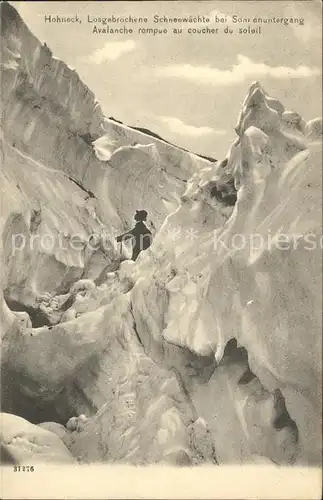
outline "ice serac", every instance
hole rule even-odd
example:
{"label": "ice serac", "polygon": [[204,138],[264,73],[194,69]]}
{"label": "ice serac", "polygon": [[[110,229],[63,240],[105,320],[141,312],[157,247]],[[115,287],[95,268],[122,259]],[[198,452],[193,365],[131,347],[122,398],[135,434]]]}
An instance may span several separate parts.
{"label": "ice serac", "polygon": [[[130,226],[135,209],[147,209],[155,232],[166,216],[175,208],[192,172],[209,161],[169,144],[160,139],[123,125],[105,117],[93,94],[74,70],[53,56],[50,48],[35,38],[10,3],[2,2],[1,7],[2,32],[1,57],[2,70],[1,93],[1,153],[4,165],[1,171],[1,231],[5,235],[6,283],[4,287],[8,300],[14,308],[27,307],[31,315],[42,303],[45,308],[40,314],[42,324],[52,324],[59,316],[48,320],[46,296],[49,292],[67,292],[71,283],[81,277],[95,279],[99,277],[105,265],[107,269],[116,269],[120,253],[115,242],[115,236]],[[12,255],[13,244],[25,247],[15,259]],[[111,150],[112,157],[107,161],[106,141],[115,143]],[[96,239],[98,250],[89,247],[89,238],[93,233]],[[40,249],[40,239],[47,241]],[[70,241],[77,239],[71,250]],[[14,238],[18,232],[22,238]]]}
{"label": "ice serac", "polygon": [[[225,445],[229,433],[233,432],[243,459],[248,461],[251,456],[265,456],[277,463],[321,463],[321,297],[322,283],[321,252],[322,241],[321,196],[322,189],[321,154],[318,119],[305,124],[299,115],[285,110],[280,102],[267,96],[257,81],[251,87],[243,105],[236,130],[238,137],[224,162],[216,168],[211,167],[209,180],[206,172],[197,174],[190,182],[179,209],[167,219],[153,248],[157,262],[144,284],[142,280],[133,290],[135,314],[144,321],[154,308],[157,296],[153,294],[151,281],[164,282],[165,263],[169,261],[173,276],[166,279],[167,296],[166,315],[169,319],[163,329],[155,328],[155,338],[178,344],[205,355],[213,351],[219,364],[207,386],[193,388],[192,397],[198,411],[214,429],[219,460],[233,460],[239,451],[231,448],[231,457]],[[236,188],[236,204],[231,208],[219,190],[226,176],[226,183]],[[172,237],[179,228],[178,242],[175,246],[165,244],[167,232]],[[217,203],[218,207],[210,208],[211,203]]]}
{"label": "ice serac", "polygon": [[[147,463],[164,460],[187,463],[209,460],[216,461],[214,450],[204,456],[194,442],[195,414],[182,386],[168,369],[157,365],[145,355],[137,335],[128,299],[133,282],[126,277],[120,282],[119,273],[107,283],[106,272],[116,270],[120,264],[120,254],[114,237],[129,227],[135,208],[147,209],[155,232],[166,217],[177,206],[191,174],[209,161],[152,136],[105,118],[93,94],[80,79],[77,73],[52,55],[50,48],[35,38],[12,6],[4,1],[1,5],[1,58],[2,70],[1,93],[1,145],[0,198],[1,202],[0,223],[0,320],[2,343],[2,404],[4,411],[18,414],[34,423],[65,424],[83,412],[89,417],[97,415],[88,428],[96,431],[96,425],[110,425],[111,420],[132,411],[135,390],[141,394],[141,404],[133,415],[135,440],[146,433],[147,443],[136,443],[135,461]],[[85,460],[131,460],[130,445],[118,450],[117,437],[104,431],[102,437],[112,449],[112,454],[105,454],[104,447],[85,449],[75,444],[75,454]],[[115,402],[115,393],[120,377],[124,379],[119,401]],[[107,156],[106,140],[116,143]],[[98,242],[97,249],[89,245],[91,235]],[[127,417],[119,430],[129,430]],[[135,375],[127,382],[129,368]],[[116,369],[109,375],[109,364]],[[86,442],[88,430],[81,435]],[[78,432],[82,427],[76,426],[72,432]],[[151,439],[158,430],[158,440]]]}
{"label": "ice serac", "polygon": [[[103,217],[110,219],[114,215],[115,223],[120,225],[120,215],[123,224],[131,218],[138,205],[145,204],[157,226],[169,211],[178,201],[178,192],[184,189],[186,180],[200,164],[206,164],[207,160],[175,147],[151,135],[146,134],[104,117],[101,108],[92,92],[82,81],[75,70],[53,56],[49,47],[34,36],[11,5],[5,2],[1,4],[2,27],[2,81],[1,85],[2,97],[6,105],[2,112],[1,121],[8,144],[41,164],[59,171],[72,178],[94,194]],[[106,202],[112,197],[113,210]],[[113,157],[110,161],[105,161],[111,153]],[[164,195],[160,196],[162,188]]]}
{"label": "ice serac", "polygon": [[[258,82],[252,84],[242,106],[236,129],[237,139],[224,160],[216,164],[165,142],[157,137],[104,117],[95,98],[76,73],[58,59],[32,35],[11,5],[2,2],[2,117],[0,191],[0,322],[2,341],[2,406],[10,433],[23,424],[30,434],[50,439],[49,446],[81,462],[167,463],[180,465],[241,463],[320,464],[321,458],[321,226],[321,157],[322,119],[316,118],[306,124],[298,114],[288,110],[276,99],[269,97]],[[155,227],[153,245],[134,262],[121,259],[113,237],[127,227],[136,208],[147,208]],[[89,245],[90,234],[99,241],[96,250]],[[18,450],[14,459],[19,463],[26,459]],[[18,421],[13,413],[39,426]]]}

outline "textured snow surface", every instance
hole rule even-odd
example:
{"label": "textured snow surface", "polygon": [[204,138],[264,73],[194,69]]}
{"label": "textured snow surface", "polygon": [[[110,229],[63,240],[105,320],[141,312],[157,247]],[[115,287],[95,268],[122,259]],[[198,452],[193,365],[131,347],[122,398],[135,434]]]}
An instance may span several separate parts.
{"label": "textured snow surface", "polygon": [[32,424],[18,416],[5,413],[1,413],[0,422],[0,436],[2,452],[9,459],[11,463],[27,464],[44,463],[63,463],[70,464],[75,463],[75,460],[62,441],[56,434],[46,429]]}
{"label": "textured snow surface", "polygon": [[[0,150],[4,161],[0,171],[0,324],[2,343],[3,417],[6,424],[6,443],[21,425],[23,444],[15,445],[14,460],[25,462],[30,432],[50,440],[45,455],[84,462],[168,463],[181,465],[273,462],[279,464],[319,464],[321,459],[321,227],[321,150],[322,120],[317,117],[306,124],[298,114],[284,109],[284,104],[268,96],[257,81],[251,85],[237,120],[237,139],[222,162],[214,163],[104,117],[92,93],[69,67],[51,55],[29,31],[11,7],[1,9],[14,20],[3,31],[2,133]],[[114,237],[129,228],[134,211],[139,208],[148,210],[154,236],[153,245],[133,262],[121,256]],[[88,245],[91,234],[99,241],[96,251]],[[40,242],[50,235],[51,245],[46,249]],[[76,234],[79,242],[75,249],[70,243]]]}

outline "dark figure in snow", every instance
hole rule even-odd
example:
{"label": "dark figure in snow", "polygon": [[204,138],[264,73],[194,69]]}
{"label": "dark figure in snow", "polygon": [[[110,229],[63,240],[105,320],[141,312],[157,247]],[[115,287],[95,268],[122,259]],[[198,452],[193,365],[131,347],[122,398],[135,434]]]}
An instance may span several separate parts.
{"label": "dark figure in snow", "polygon": [[132,260],[135,261],[142,250],[149,248],[152,242],[152,233],[144,223],[147,219],[148,213],[144,210],[136,210],[136,214],[134,216],[136,223],[135,227],[131,230],[117,237],[116,241],[122,243],[123,240],[132,239]]}

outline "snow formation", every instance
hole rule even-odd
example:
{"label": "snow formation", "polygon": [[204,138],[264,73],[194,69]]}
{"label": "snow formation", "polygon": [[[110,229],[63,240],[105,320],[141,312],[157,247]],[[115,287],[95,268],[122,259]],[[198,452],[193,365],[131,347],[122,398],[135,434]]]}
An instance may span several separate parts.
{"label": "snow formation", "polygon": [[[3,162],[0,173],[0,326],[2,341],[3,423],[2,445],[11,461],[30,462],[29,438],[52,449],[52,453],[33,452],[44,461],[121,462],[136,464],[164,463],[181,465],[273,462],[277,464],[319,464],[321,459],[321,219],[321,154],[322,120],[318,118],[305,123],[297,113],[287,111],[281,102],[268,96],[258,81],[252,84],[243,104],[236,128],[237,138],[223,161],[214,163],[103,116],[100,106],[78,75],[36,40],[11,5],[2,3],[2,82],[1,151]],[[136,208],[147,209],[154,233],[154,244],[133,262],[120,255],[114,236],[128,229]],[[92,236],[98,241],[95,249],[89,244]],[[20,443],[11,439],[18,431]]]}

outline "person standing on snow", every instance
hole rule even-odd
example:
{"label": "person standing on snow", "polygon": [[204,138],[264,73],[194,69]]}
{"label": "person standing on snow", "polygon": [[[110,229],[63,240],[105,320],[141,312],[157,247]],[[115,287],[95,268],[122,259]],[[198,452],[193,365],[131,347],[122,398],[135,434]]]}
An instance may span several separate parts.
{"label": "person standing on snow", "polygon": [[144,223],[147,219],[148,213],[144,210],[136,210],[134,217],[136,221],[135,227],[131,230],[117,237],[116,241],[122,243],[123,240],[132,239],[132,260],[135,261],[142,250],[149,248],[152,242],[152,233]]}

